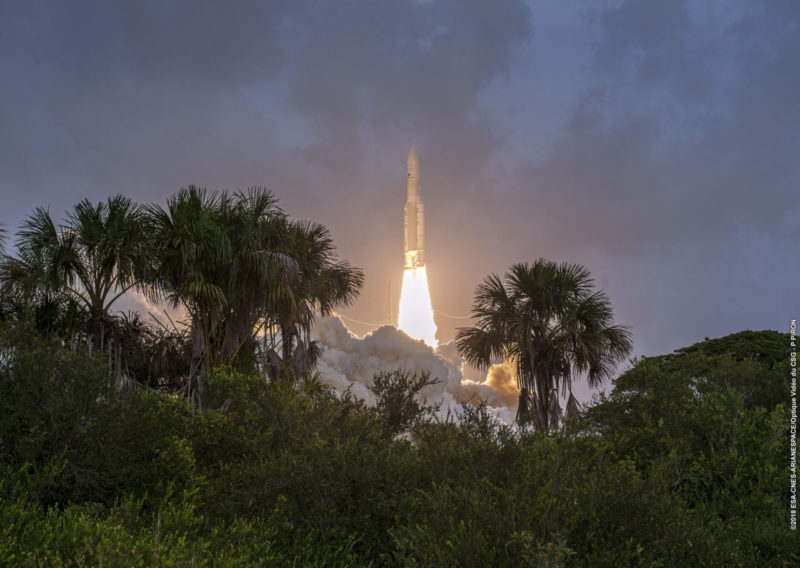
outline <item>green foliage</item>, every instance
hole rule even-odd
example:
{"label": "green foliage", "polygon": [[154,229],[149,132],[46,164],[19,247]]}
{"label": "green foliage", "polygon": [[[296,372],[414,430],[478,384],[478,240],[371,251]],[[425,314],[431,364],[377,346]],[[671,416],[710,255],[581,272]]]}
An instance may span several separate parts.
{"label": "green foliage", "polygon": [[[365,279],[361,270],[338,258],[328,229],[317,223],[291,220],[281,211],[272,192],[258,188],[236,193],[210,191],[190,185],[168,199],[166,208],[154,204],[143,207],[120,195],[96,204],[84,199],[67,212],[66,222],[58,226],[48,210],[38,207],[23,223],[17,237],[17,257],[4,255],[4,231],[0,228],[0,321],[34,321],[42,335],[56,336],[73,348],[104,352],[110,359],[110,372],[119,385],[142,385],[185,393],[199,409],[203,406],[204,382],[213,367],[224,366],[244,373],[265,367],[274,377],[303,379],[311,375],[321,348],[309,338],[314,317],[330,314],[333,309],[354,302]],[[126,318],[112,313],[111,308],[123,294],[134,288],[157,300],[187,309],[190,331],[151,327],[135,317]]]}
{"label": "green foliage", "polygon": [[48,210],[38,208],[24,221],[17,240],[18,257],[5,257],[0,265],[0,281],[5,295],[38,308],[55,309],[81,313],[81,317],[61,330],[71,336],[70,340],[85,342],[90,349],[106,350],[107,319],[112,305],[125,291],[143,284],[148,272],[149,244],[144,229],[142,208],[124,196],[118,195],[96,204],[84,199],[68,212],[65,224],[56,226]]}
{"label": "green foliage", "polygon": [[729,355],[738,361],[753,359],[765,368],[772,368],[777,364],[785,360],[789,354],[789,345],[786,334],[771,330],[757,331],[746,330],[720,338],[708,339],[685,348],[679,349],[675,352],[678,357],[695,353],[702,353],[708,356],[716,356]]}
{"label": "green foliage", "polygon": [[[465,406],[448,420],[430,420],[430,407],[418,398],[431,377],[395,371],[375,377],[376,409],[347,394],[340,396],[311,379],[295,384],[219,369],[208,374],[205,411],[192,413],[183,399],[150,390],[121,391],[109,386],[104,361],[60,348],[31,329],[0,327],[0,564],[12,566],[576,566],[785,566],[799,561],[788,525],[785,489],[786,405],[763,405],[778,396],[771,387],[754,395],[746,377],[770,385],[785,362],[694,351],[640,361],[618,380],[615,390],[563,431],[547,435],[498,423],[485,407]],[[414,443],[391,434],[413,426]]]}
{"label": "green foliage", "polygon": [[74,491],[93,491],[93,480],[80,468],[83,460],[73,458],[84,454],[92,444],[91,435],[100,406],[99,400],[108,393],[106,366],[99,359],[76,354],[60,349],[54,340],[43,339],[28,328],[17,328],[0,330],[0,352],[4,359],[0,368],[0,446],[2,462],[21,472],[30,472],[34,475],[43,470],[54,470],[50,483],[37,481],[38,496],[45,504],[59,500]]}
{"label": "green foliage", "polygon": [[[788,335],[765,331],[740,333],[700,343],[668,355],[641,359],[617,380],[614,391],[586,412],[582,428],[600,433],[618,455],[632,460],[638,470],[676,497],[708,526],[725,527],[743,558],[759,553],[788,555],[789,536],[785,529],[788,512],[784,451],[787,446],[788,402]],[[748,565],[743,560],[730,560],[726,563]]]}
{"label": "green foliage", "polygon": [[268,295],[264,317],[267,328],[275,327],[279,330],[280,350],[284,369],[298,377],[308,376],[313,367],[320,352],[318,345],[310,340],[310,330],[316,315],[330,315],[334,308],[349,305],[356,300],[364,280],[363,272],[336,258],[334,243],[327,228],[317,223],[302,221],[292,221],[285,226],[286,252],[298,266],[294,277],[285,281]]}
{"label": "green foliage", "polygon": [[[0,301],[0,565],[19,566],[767,566],[800,565],[789,523],[786,460],[788,412],[788,336],[772,331],[746,331],[686,347],[666,356],[642,358],[618,378],[611,393],[556,431],[562,413],[556,394],[565,395],[579,374],[599,385],[631,347],[627,329],[613,325],[610,303],[581,266],[545,262],[513,265],[503,280],[493,274],[478,287],[474,309],[479,326],[459,332],[459,348],[470,362],[484,364],[502,355],[516,361],[522,389],[522,419],[532,416],[537,431],[500,424],[485,406],[464,405],[445,420],[433,419],[440,409],[422,396],[437,379],[400,370],[374,375],[374,408],[347,392],[338,396],[312,371],[320,350],[308,335],[313,318],[354,300],[363,281],[362,272],[337,259],[329,232],[319,224],[288,220],[269,192],[215,193],[189,187],[160,207],[143,210],[121,196],[96,205],[81,201],[58,228],[46,210],[35,210],[18,237],[19,258],[2,257]],[[108,313],[118,294],[134,285],[187,307],[193,324],[187,333]],[[255,340],[257,326],[267,330],[267,340]],[[192,409],[185,401],[187,388],[195,395]],[[253,372],[261,364],[269,378]]]}
{"label": "green foliage", "polygon": [[[308,334],[316,313],[328,314],[335,307],[351,303],[357,296],[363,281],[363,273],[335,257],[335,247],[327,229],[319,224],[289,220],[279,207],[273,193],[258,188],[232,194],[188,186],[169,199],[166,208],[155,205],[147,207],[148,229],[153,242],[158,243],[154,253],[151,283],[157,295],[175,305],[182,304],[190,314],[196,361],[204,378],[216,366],[225,365],[248,371],[255,369],[254,329],[264,327],[274,339],[274,328],[280,329],[283,363],[304,374],[312,368],[307,359],[313,360]],[[300,339],[303,349],[296,351]]]}
{"label": "green foliage", "polygon": [[394,435],[419,426],[433,418],[440,408],[441,404],[427,404],[427,400],[420,401],[421,391],[426,387],[440,383],[439,379],[431,378],[429,372],[425,371],[415,374],[399,369],[394,371],[376,373],[373,377],[373,386],[369,388],[375,395],[377,400],[375,408],[389,434]]}
{"label": "green foliage", "polygon": [[520,391],[517,419],[521,424],[531,423],[536,429],[546,432],[560,424],[563,414],[559,399],[569,393],[566,409],[566,419],[577,413],[578,404],[572,393],[572,381],[584,375],[593,388],[609,379],[617,363],[625,358],[633,348],[630,333],[625,326],[614,325],[611,304],[604,292],[593,290],[594,284],[589,272],[582,266],[539,259],[532,264],[521,263],[513,265],[502,279],[493,273],[476,287],[472,311],[477,326],[459,329],[456,338],[459,352],[471,364],[484,368],[501,358],[510,361],[515,365]]}
{"label": "green foliage", "polygon": [[217,365],[231,362],[241,346],[251,336],[258,317],[258,308],[270,290],[287,270],[294,269],[291,260],[276,254],[286,221],[273,195],[267,191],[254,189],[247,194],[221,194],[189,185],[168,200],[166,209],[156,205],[147,207],[148,230],[157,247],[154,251],[152,285],[155,291],[174,306],[183,304],[191,317],[197,355],[205,373]]}

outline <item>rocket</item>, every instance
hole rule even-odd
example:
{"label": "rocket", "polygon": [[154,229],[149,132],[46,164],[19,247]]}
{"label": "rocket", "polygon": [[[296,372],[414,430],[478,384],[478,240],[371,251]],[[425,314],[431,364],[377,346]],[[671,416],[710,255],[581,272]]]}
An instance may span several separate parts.
{"label": "rocket", "polygon": [[413,144],[407,158],[407,200],[404,211],[404,235],[405,269],[415,268],[424,266],[424,208],[421,199],[421,193],[419,159],[415,146]]}

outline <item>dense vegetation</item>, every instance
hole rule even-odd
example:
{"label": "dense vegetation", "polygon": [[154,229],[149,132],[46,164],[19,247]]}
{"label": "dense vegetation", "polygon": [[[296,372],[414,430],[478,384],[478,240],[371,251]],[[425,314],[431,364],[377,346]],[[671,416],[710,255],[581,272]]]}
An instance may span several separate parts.
{"label": "dense vegetation", "polygon": [[[170,200],[167,209],[141,208],[123,200],[79,205],[60,230],[43,210],[35,212],[19,237],[16,257],[5,257],[0,274],[0,565],[15,566],[786,566],[800,563],[795,536],[788,529],[788,336],[773,331],[745,332],[705,341],[667,355],[636,360],[592,406],[539,428],[498,425],[484,409],[466,405],[459,416],[442,421],[416,393],[439,378],[390,369],[375,376],[373,408],[348,394],[333,394],[312,372],[316,348],[307,333],[314,315],[353,300],[364,276],[333,256],[333,246],[324,227],[289,220],[265,192],[218,196],[191,187]],[[190,320],[187,332],[111,313],[115,289],[127,287],[187,305]],[[565,364],[603,376],[614,351],[565,351],[551,360],[563,369],[542,383],[531,367],[532,388],[550,388],[549,380],[570,381]],[[627,334],[612,326],[606,298],[590,294],[583,305],[598,325],[571,328],[587,340],[609,328],[623,351]],[[530,309],[525,320],[554,341],[560,336],[530,287],[517,299]],[[279,329],[278,338],[257,344],[251,328]],[[253,293],[243,294],[234,282],[250,281]],[[151,247],[154,233],[162,239],[142,257],[139,247]],[[543,271],[559,268],[541,261]]]}
{"label": "dense vegetation", "polygon": [[[351,397],[336,397],[312,379],[293,385],[253,375],[219,372],[209,375],[206,410],[192,413],[185,400],[145,389],[121,390],[108,386],[106,363],[97,356],[60,349],[49,339],[17,327],[3,331],[0,377],[0,557],[6,565],[179,565],[634,566],[779,566],[800,561],[787,521],[788,507],[784,453],[787,433],[786,336],[773,332],[745,333],[705,342],[668,356],[642,359],[619,378],[613,392],[558,432],[547,435],[497,425],[484,411],[467,406],[460,421],[437,422],[426,416],[424,405],[408,406],[406,394],[427,381],[387,372],[380,383],[380,405],[371,409]],[[413,443],[395,435],[403,411],[405,424],[413,424]]]}

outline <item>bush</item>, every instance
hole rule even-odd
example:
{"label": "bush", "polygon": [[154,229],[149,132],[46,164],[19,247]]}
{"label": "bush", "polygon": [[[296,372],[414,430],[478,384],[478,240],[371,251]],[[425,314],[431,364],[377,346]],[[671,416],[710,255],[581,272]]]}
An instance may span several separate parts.
{"label": "bush", "polygon": [[428,404],[426,400],[419,400],[420,394],[425,387],[438,384],[440,380],[430,377],[430,372],[424,371],[416,375],[399,369],[394,371],[377,373],[373,377],[373,386],[369,389],[375,394],[377,401],[375,408],[382,421],[387,432],[392,436],[418,426],[434,417],[440,408],[440,404]]}

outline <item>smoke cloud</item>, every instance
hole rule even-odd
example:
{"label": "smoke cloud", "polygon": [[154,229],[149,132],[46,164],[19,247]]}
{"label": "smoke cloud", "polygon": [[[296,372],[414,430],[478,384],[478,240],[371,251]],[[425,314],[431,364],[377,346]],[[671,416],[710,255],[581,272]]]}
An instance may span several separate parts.
{"label": "smoke cloud", "polygon": [[430,403],[442,403],[439,415],[442,419],[450,412],[458,412],[461,403],[469,402],[475,405],[485,401],[488,411],[504,422],[511,423],[515,415],[518,391],[511,368],[506,365],[495,365],[490,369],[485,382],[466,379],[462,375],[463,362],[453,342],[441,345],[435,350],[421,341],[413,339],[393,326],[382,326],[362,338],[353,334],[337,316],[320,319],[312,332],[312,337],[323,345],[324,350],[317,368],[323,380],[340,393],[348,389],[356,396],[371,404],[376,402],[371,389],[374,373],[399,369],[415,373],[426,372],[440,381],[423,389],[421,394]]}

